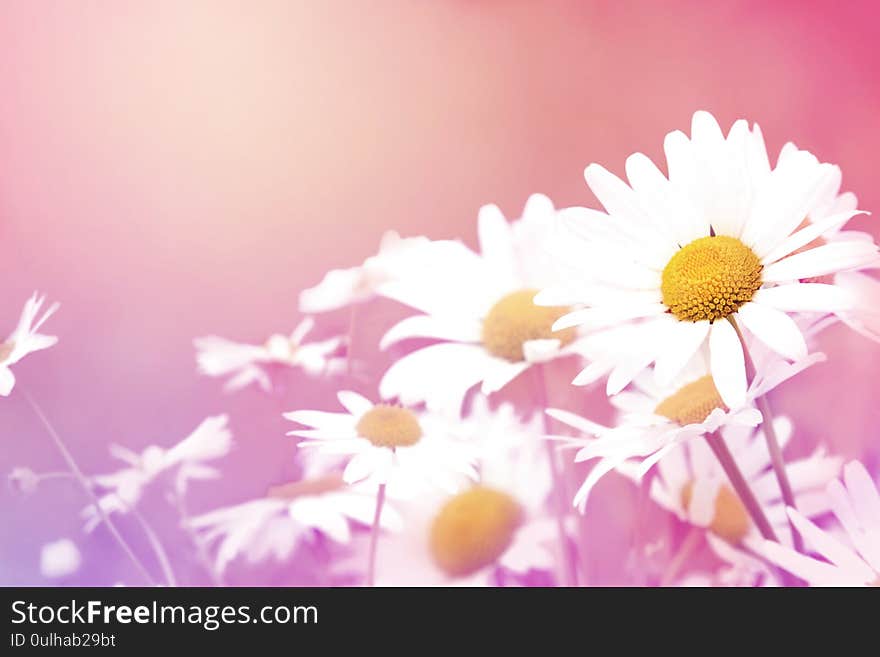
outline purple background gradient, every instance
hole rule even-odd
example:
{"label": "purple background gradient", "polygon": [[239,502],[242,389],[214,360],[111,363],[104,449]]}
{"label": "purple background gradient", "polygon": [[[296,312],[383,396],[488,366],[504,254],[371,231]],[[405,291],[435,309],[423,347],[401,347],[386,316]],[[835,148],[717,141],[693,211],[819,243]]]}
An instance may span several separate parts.
{"label": "purple background gradient", "polygon": [[[7,0],[0,11],[0,329],[11,330],[26,297],[36,288],[63,304],[46,329],[62,338],[57,348],[28,358],[15,370],[20,383],[39,401],[89,473],[115,469],[106,444],[117,441],[134,448],[175,443],[207,415],[228,411],[239,447],[223,462],[224,484],[196,484],[191,500],[195,510],[242,500],[291,475],[293,447],[277,411],[313,405],[331,408],[335,383],[292,378],[285,392],[271,398],[252,390],[226,397],[217,382],[196,375],[191,339],[209,333],[258,342],[297,323],[296,295],[329,268],[353,264],[374,252],[383,229],[474,241],[476,210],[493,201],[514,217],[531,191],[548,193],[559,205],[596,204],[581,176],[584,165],[594,160],[621,174],[626,154],[638,150],[659,159],[665,132],[687,128],[694,109],[710,109],[726,127],[740,116],[760,122],[773,154],[789,139],[844,168],[844,185],[857,193],[865,210],[879,206],[876,153],[880,152],[880,60],[876,52],[877,2],[399,2],[35,2]],[[832,449],[876,468],[880,347],[838,327],[822,338],[831,359],[775,394],[774,403],[796,420],[798,453],[826,440]],[[48,484],[29,500],[0,489],[0,584],[39,584],[38,548],[62,535],[78,539],[86,558],[81,572],[63,583],[136,583],[137,579],[103,528],[84,538],[76,514],[85,502],[80,491],[64,482]],[[590,576],[594,583],[626,582],[621,550],[629,542],[636,489],[611,476],[596,491],[588,517]],[[38,471],[60,470],[61,462],[19,391],[0,403],[0,471],[24,464]],[[183,582],[204,583],[169,508],[154,494],[144,506],[171,549]],[[373,379],[359,388],[370,395],[387,360],[375,354],[375,341],[401,310],[383,302],[364,319],[354,349],[372,362]],[[236,583],[310,583],[309,561],[291,566],[240,571]],[[556,404],[607,415],[602,391],[573,390],[560,381]],[[319,319],[323,335],[344,330],[345,312]],[[140,553],[149,553],[134,526],[122,521]],[[880,234],[871,219],[859,218],[853,225]]]}

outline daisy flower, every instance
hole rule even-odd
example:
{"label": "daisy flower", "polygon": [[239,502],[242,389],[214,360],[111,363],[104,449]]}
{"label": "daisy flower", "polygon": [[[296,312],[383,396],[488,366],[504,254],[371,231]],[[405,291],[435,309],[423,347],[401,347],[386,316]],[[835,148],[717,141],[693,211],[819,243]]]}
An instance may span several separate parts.
{"label": "daisy flower", "polygon": [[483,395],[498,391],[532,365],[577,353],[579,342],[576,329],[552,330],[553,322],[569,312],[569,307],[540,307],[531,302],[538,290],[559,281],[559,273],[546,245],[558,234],[554,229],[557,214],[549,198],[535,194],[527,201],[522,218],[509,224],[495,205],[485,206],[479,212],[478,227],[480,254],[455,241],[434,241],[423,250],[437,259],[438,266],[419,268],[381,287],[379,293],[423,312],[393,326],[380,342],[383,348],[408,338],[431,338],[441,342],[414,351],[395,362],[381,380],[380,391],[384,398],[399,397],[404,404],[425,402],[430,409],[459,413],[466,391],[480,382]]}
{"label": "daisy flower", "polygon": [[[753,553],[763,541],[750,519],[749,514],[708,445],[703,441],[690,441],[667,453],[657,464],[657,475],[650,482],[650,497],[661,507],[677,516],[681,521],[706,530],[707,542],[717,556],[727,564],[728,575],[750,573],[775,578]],[[785,506],[775,475],[762,431],[743,426],[730,425],[724,428],[721,432],[735,461],[780,540],[790,544],[789,527],[785,512]],[[840,459],[826,456],[821,450],[808,457],[788,462],[787,466],[797,506],[807,516],[814,517],[826,512],[829,507],[822,490],[838,474],[841,464]],[[773,423],[782,448],[788,443],[793,433],[792,424],[786,417],[779,417]],[[638,468],[625,464],[618,471],[638,481]]]}
{"label": "daisy flower", "polygon": [[289,336],[274,334],[262,345],[238,343],[214,335],[195,339],[194,343],[197,350],[197,362],[200,373],[214,377],[231,376],[225,387],[227,391],[236,391],[256,382],[266,393],[272,389],[269,367],[276,366],[299,368],[312,375],[339,373],[345,369],[345,359],[334,357],[344,342],[340,337],[306,344],[304,340],[314,327],[314,320],[306,317]]}
{"label": "daisy flower", "polygon": [[791,364],[776,357],[759,365],[756,375],[748,388],[744,405],[729,408],[723,400],[710,372],[710,356],[704,347],[691,360],[672,383],[659,386],[653,373],[647,370],[636,378],[631,389],[611,397],[611,403],[619,410],[619,419],[616,427],[604,426],[565,410],[551,408],[546,411],[549,416],[585,434],[590,438],[550,437],[576,449],[575,462],[599,458],[575,496],[574,503],[583,513],[590,491],[600,478],[631,459],[642,459],[637,470],[640,477],[683,442],[713,433],[725,427],[754,427],[761,423],[762,416],[752,402],[813,364],[824,360],[824,354],[815,353]]}
{"label": "daisy flower", "polygon": [[472,483],[456,494],[422,496],[401,506],[405,530],[385,545],[378,564],[377,585],[493,586],[506,573],[525,576],[536,571],[552,572],[558,563],[558,537],[554,518],[546,511],[552,484],[548,469],[535,466],[546,457],[540,438],[542,427],[539,415],[526,422],[517,417],[512,406],[505,404],[493,413],[483,398],[477,396],[471,414],[460,426],[460,435],[473,443],[478,450],[479,482]]}
{"label": "daisy flower", "polygon": [[876,264],[879,252],[872,240],[847,240],[803,248],[844,224],[857,211],[848,208],[800,229],[805,217],[839,180],[839,170],[804,151],[793,151],[771,169],[760,130],[739,120],[725,138],[712,115],[698,111],[693,118],[691,139],[679,131],[668,134],[664,144],[669,173],[667,179],[647,157],[637,152],[626,160],[629,186],[595,163],[585,170],[586,181],[608,213],[576,207],[561,213],[571,239],[560,242],[558,255],[581,269],[578,277],[539,295],[538,304],[578,303],[583,306],[554,323],[557,331],[583,325],[593,330],[626,326],[635,328],[625,336],[635,346],[629,356],[613,366],[608,392],[613,395],[652,362],[660,384],[670,382],[702,345],[709,345],[711,372],[722,400],[731,408],[745,403],[747,387],[743,348],[736,330],[738,324],[782,356],[794,361],[806,355],[806,343],[790,312],[821,313],[845,312],[853,307],[853,295],[835,283],[805,283],[800,281]]}
{"label": "daisy flower", "polygon": [[343,476],[346,483],[368,480],[377,485],[387,484],[391,496],[408,496],[426,488],[437,487],[454,492],[460,485],[460,476],[477,477],[473,465],[473,448],[454,438],[451,420],[434,413],[420,413],[398,406],[381,403],[374,404],[360,394],[350,391],[341,391],[337,396],[345,411],[341,413],[307,410],[295,411],[283,414],[286,419],[311,428],[292,430],[287,434],[304,438],[298,446],[306,450],[316,450],[317,454],[337,456],[346,461]]}
{"label": "daisy flower", "polygon": [[[831,276],[806,279],[801,282],[831,282],[850,292],[854,300],[854,307],[846,311],[839,311],[835,314],[854,330],[876,341],[880,341],[880,282],[862,271],[848,270],[838,272]],[[835,168],[833,178],[823,190],[812,209],[808,213],[801,227],[820,225],[830,217],[838,216],[847,212],[855,213],[858,206],[858,200],[852,192],[841,192],[842,177],[839,169]],[[836,225],[812,242],[798,249],[796,253],[802,252],[809,248],[831,243],[858,242],[870,243],[873,239],[869,233],[852,230],[844,230],[844,224]],[[794,156],[799,152],[794,143],[787,143],[780,153],[779,160]],[[880,268],[880,262],[868,263],[867,268]]]}
{"label": "daisy flower", "polygon": [[362,265],[353,268],[332,270],[328,272],[319,284],[301,292],[299,300],[300,311],[307,314],[322,313],[366,301],[374,296],[380,286],[396,278],[398,272],[419,265],[419,249],[430,241],[424,237],[402,238],[394,231],[388,231],[382,237],[378,254],[367,258]]}
{"label": "daisy flower", "polygon": [[59,338],[53,336],[44,335],[37,332],[43,323],[53,315],[59,307],[59,303],[54,303],[38,318],[39,312],[45,300],[45,296],[39,296],[35,292],[27,301],[22,312],[17,326],[4,342],[0,343],[0,396],[9,396],[15,384],[15,377],[10,367],[18,362],[28,354],[48,348],[56,344]]}
{"label": "daisy flower", "polygon": [[848,540],[844,541],[819,528],[799,511],[791,508],[787,509],[789,517],[808,545],[815,550],[822,559],[809,557],[798,553],[785,546],[764,542],[758,550],[764,557],[814,586],[880,586],[880,494],[863,464],[853,461],[844,468],[843,482],[835,480],[827,486],[828,500],[832,510],[842,526]]}
{"label": "daisy flower", "polygon": [[40,571],[42,576],[49,579],[61,578],[72,574],[79,570],[82,560],[80,552],[75,543],[69,539],[65,538],[45,544],[40,550]]}
{"label": "daisy flower", "polygon": [[[221,508],[192,518],[189,525],[208,543],[217,543],[216,568],[222,574],[232,561],[241,556],[251,564],[270,558],[282,561],[290,557],[302,541],[308,541],[321,534],[340,544],[348,544],[351,538],[351,524],[369,526],[373,518],[376,494],[375,487],[364,483],[348,485],[338,473],[313,474],[295,482],[270,488],[266,496],[243,503]],[[399,531],[401,527],[400,517],[392,506],[385,505],[379,526],[388,531]]]}
{"label": "daisy flower", "polygon": [[[159,476],[169,473],[173,474],[175,489],[182,494],[190,481],[216,478],[219,473],[205,462],[224,457],[232,448],[232,435],[227,425],[228,419],[225,415],[206,418],[188,437],[169,449],[151,444],[139,454],[119,445],[110,445],[111,454],[125,463],[126,467],[113,473],[92,477],[92,482],[101,492],[99,498],[102,509],[108,514],[113,512],[126,513],[137,505],[146,487]],[[91,531],[101,520],[95,506],[91,505],[84,510],[87,531]]]}

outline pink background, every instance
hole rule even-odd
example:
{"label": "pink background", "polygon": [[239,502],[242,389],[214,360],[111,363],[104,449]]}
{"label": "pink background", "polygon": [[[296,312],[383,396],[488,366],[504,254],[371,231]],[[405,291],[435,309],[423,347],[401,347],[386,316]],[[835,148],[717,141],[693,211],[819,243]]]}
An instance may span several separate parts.
{"label": "pink background", "polygon": [[[106,443],[167,445],[185,436],[205,415],[229,411],[239,448],[222,463],[227,482],[194,489],[193,507],[203,509],[257,495],[292,471],[292,446],[277,411],[313,405],[330,408],[334,384],[294,379],[283,398],[267,398],[252,390],[226,397],[217,382],[196,375],[191,338],[208,333],[260,342],[273,331],[289,331],[297,321],[296,294],[330,268],[354,264],[373,252],[384,229],[474,241],[476,209],[489,201],[515,216],[530,192],[547,192],[559,205],[596,204],[580,175],[591,160],[621,174],[625,155],[638,149],[657,159],[666,131],[687,128],[694,109],[710,109],[726,127],[739,116],[760,122],[774,155],[788,138],[843,167],[845,187],[857,193],[865,210],[878,208],[877,155],[880,150],[880,59],[876,52],[876,2],[391,2],[36,2],[5,0],[0,12],[0,328],[10,330],[28,293],[39,288],[63,306],[47,327],[62,340],[56,348],[28,359],[15,371],[91,473],[114,469]],[[834,449],[876,467],[880,347],[837,328],[822,340],[832,360],[778,393],[774,404],[795,416],[801,453],[824,439]],[[38,584],[38,548],[46,541],[69,535],[81,542],[85,568],[64,583],[137,582],[104,530],[83,538],[75,515],[84,503],[80,490],[55,482],[27,500],[0,490],[0,584]],[[626,581],[619,550],[628,540],[634,488],[610,477],[597,490],[589,520],[591,576],[600,584]],[[0,401],[0,471],[26,464],[39,471],[60,469],[59,459],[19,393]],[[183,582],[205,581],[183,554],[186,544],[162,499],[149,499],[145,508],[174,552]],[[359,333],[355,349],[366,355],[398,309],[382,304]],[[308,568],[245,571],[239,583],[309,583]],[[603,415],[602,395],[565,389],[566,405]],[[321,331],[329,335],[344,328],[345,313],[321,318]],[[879,234],[870,218],[853,224]]]}

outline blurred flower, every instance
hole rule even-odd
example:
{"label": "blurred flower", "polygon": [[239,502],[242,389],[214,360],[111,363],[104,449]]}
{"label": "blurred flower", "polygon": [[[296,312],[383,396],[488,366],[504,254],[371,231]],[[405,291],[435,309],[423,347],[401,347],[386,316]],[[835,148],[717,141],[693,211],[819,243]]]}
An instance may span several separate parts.
{"label": "blurred flower", "polygon": [[439,487],[451,492],[459,489],[461,474],[475,479],[473,448],[453,436],[452,421],[433,413],[417,413],[399,406],[373,403],[354,391],[338,392],[338,399],[347,412],[340,413],[306,410],[285,413],[284,418],[311,428],[294,430],[287,434],[305,438],[298,447],[345,458],[344,481],[351,483],[369,479],[373,484],[388,484],[390,496],[406,497],[426,488]]}
{"label": "blurred flower", "polygon": [[547,457],[540,439],[543,424],[539,415],[526,422],[519,419],[510,405],[503,405],[493,413],[482,397],[477,397],[470,415],[461,425],[461,434],[479,449],[479,481],[455,495],[422,496],[401,507],[405,527],[402,533],[384,544],[379,559],[377,583],[381,585],[421,585],[492,586],[504,570],[522,577],[534,571],[551,571],[555,568],[558,539],[555,521],[545,508],[552,484],[548,469],[540,466]]}
{"label": "blurred flower", "polygon": [[[204,462],[224,457],[232,448],[232,435],[227,425],[227,415],[208,417],[188,436],[171,448],[150,445],[139,454],[121,446],[110,445],[111,454],[129,466],[110,474],[93,476],[92,483],[102,491],[99,499],[103,510],[107,513],[127,513],[138,503],[146,486],[161,475],[169,473],[174,476],[174,485],[178,493],[184,494],[189,481],[211,479],[219,476],[218,471]],[[90,531],[100,523],[100,517],[92,504],[82,511],[86,519],[86,530]]]}
{"label": "blurred flower", "polygon": [[726,426],[755,427],[762,421],[761,413],[751,405],[753,401],[810,366],[825,359],[823,354],[815,353],[790,364],[776,357],[772,361],[758,364],[756,376],[748,388],[745,404],[731,408],[724,403],[709,370],[709,355],[704,346],[689,362],[673,383],[665,386],[658,385],[652,372],[646,370],[635,379],[633,389],[619,393],[611,398],[611,402],[621,413],[616,427],[606,427],[567,411],[559,409],[547,409],[547,414],[593,438],[550,437],[578,450],[575,456],[575,463],[600,457],[576,494],[573,503],[583,511],[592,487],[607,473],[632,459],[642,459],[638,467],[639,477],[683,442],[712,433]]}
{"label": "blurred flower", "polygon": [[300,311],[309,314],[326,312],[371,299],[375,294],[379,287],[395,279],[399,273],[419,264],[419,249],[430,241],[424,237],[402,238],[394,231],[387,231],[382,238],[378,254],[367,258],[361,266],[348,269],[330,270],[318,285],[301,292],[299,302]]}
{"label": "blurred flower", "polygon": [[[218,543],[216,561],[217,570],[222,573],[235,558],[242,556],[251,564],[269,558],[283,561],[292,555],[302,540],[309,540],[318,532],[339,543],[347,544],[351,537],[350,522],[369,527],[373,519],[376,495],[375,487],[364,483],[346,485],[339,474],[327,473],[270,489],[266,497],[218,509],[192,518],[190,526],[200,532],[205,541]],[[401,520],[393,506],[385,505],[381,519],[382,528],[389,531],[400,531]]]}
{"label": "blurred flower", "polygon": [[874,277],[862,272],[855,271],[838,273],[835,277],[835,284],[840,287],[849,291],[856,299],[855,307],[851,310],[837,314],[850,328],[871,339],[880,342],[880,282]]}
{"label": "blurred flower", "polygon": [[571,328],[553,332],[550,326],[570,309],[566,307],[550,308],[537,306],[531,301],[539,289],[559,281],[561,276],[546,246],[555,236],[556,212],[550,200],[542,195],[532,195],[527,202],[522,218],[509,224],[495,205],[481,208],[478,220],[480,255],[456,241],[434,241],[423,250],[432,255],[431,266],[421,266],[380,288],[381,294],[424,312],[400,322],[388,331],[380,343],[383,348],[407,338],[429,338],[443,341],[405,355],[391,366],[382,379],[380,390],[384,398],[398,397],[406,404],[425,402],[430,410],[460,413],[466,391],[481,381],[484,395],[498,391],[534,364],[577,353],[579,341],[577,332]]}
{"label": "blurred flower", "polygon": [[572,239],[559,242],[558,256],[579,268],[579,276],[538,296],[538,303],[556,306],[562,302],[586,305],[555,322],[554,328],[636,326],[637,336],[628,335],[633,349],[622,362],[611,364],[608,393],[617,393],[640,371],[654,362],[659,384],[668,384],[701,346],[709,343],[711,372],[722,400],[732,408],[745,402],[747,385],[743,353],[733,319],[782,356],[791,360],[802,358],[807,350],[803,335],[789,314],[795,312],[825,313],[849,311],[855,304],[851,294],[837,284],[799,282],[867,266],[878,261],[877,247],[871,239],[842,241],[801,249],[844,224],[856,211],[850,208],[799,229],[808,212],[839,179],[839,170],[804,151],[792,151],[771,170],[760,129],[737,120],[725,139],[715,119],[704,111],[693,116],[691,140],[678,130],[667,135],[665,142],[669,179],[640,152],[629,157],[625,165],[631,188],[596,163],[586,167],[585,179],[609,214],[578,207],[561,212]]}
{"label": "blurred flower", "polygon": [[[844,270],[829,276],[807,279],[802,282],[830,282],[850,292],[855,303],[852,309],[837,311],[836,315],[853,329],[871,339],[880,342],[880,282],[862,271]],[[839,169],[835,167],[834,176],[825,187],[808,213],[801,227],[824,225],[830,217],[834,225],[826,232],[808,244],[796,250],[796,254],[812,247],[830,243],[870,243],[874,240],[869,233],[852,230],[843,230],[844,225],[833,218],[848,212],[855,212],[858,205],[857,197],[851,192],[841,192],[842,177]],[[793,143],[787,143],[780,152],[779,160],[794,156],[799,151]],[[867,268],[880,269],[880,260],[868,264]]]}
{"label": "blurred flower", "polygon": [[[749,572],[754,576],[753,585],[759,576],[774,582],[776,578],[765,564],[754,558],[753,553],[762,540],[745,507],[728,481],[723,470],[705,441],[691,441],[667,453],[658,463],[658,475],[651,480],[650,496],[661,507],[674,514],[682,521],[707,530],[706,539],[718,557],[729,564],[727,577],[744,578]],[[788,544],[791,540],[784,504],[762,431],[732,424],[721,431],[733,457],[780,540]],[[826,456],[822,450],[807,458],[789,461],[787,469],[798,508],[810,518],[828,512],[829,506],[822,489],[840,472],[840,458]],[[782,450],[789,441],[793,432],[791,422],[785,417],[775,419],[774,425]],[[627,464],[618,470],[636,481],[639,477],[638,469]]]}
{"label": "blurred flower", "polygon": [[314,327],[313,318],[305,318],[289,336],[274,334],[262,346],[233,342],[217,336],[202,337],[194,340],[197,351],[197,361],[199,369],[203,374],[214,377],[231,376],[225,387],[229,391],[235,391],[255,382],[265,391],[271,391],[271,380],[266,368],[273,365],[302,369],[311,375],[339,373],[345,369],[345,359],[333,357],[343,344],[343,339],[339,337],[312,343],[303,343],[304,338]]}
{"label": "blurred flower", "polygon": [[52,579],[59,578],[75,573],[81,565],[81,556],[79,550],[74,542],[66,538],[45,544],[41,549],[40,556],[40,571],[43,577]]}
{"label": "blurred flower", "polygon": [[38,487],[40,482],[40,478],[32,469],[25,467],[15,467],[8,475],[7,480],[10,487],[14,492],[26,496],[34,493]]}
{"label": "blurred flower", "polygon": [[45,321],[51,317],[59,307],[58,303],[52,304],[38,319],[37,316],[46,298],[35,293],[26,302],[17,326],[5,341],[0,344],[0,396],[9,396],[15,384],[15,377],[10,368],[28,354],[51,347],[57,343],[58,337],[44,335],[37,332]]}
{"label": "blurred flower", "polygon": [[761,555],[814,586],[880,586],[880,494],[863,465],[854,461],[844,468],[844,484],[836,480],[828,485],[827,492],[831,508],[845,531],[848,544],[818,527],[797,510],[788,509],[788,515],[808,545],[827,561],[799,554],[789,547],[766,541],[757,548]]}

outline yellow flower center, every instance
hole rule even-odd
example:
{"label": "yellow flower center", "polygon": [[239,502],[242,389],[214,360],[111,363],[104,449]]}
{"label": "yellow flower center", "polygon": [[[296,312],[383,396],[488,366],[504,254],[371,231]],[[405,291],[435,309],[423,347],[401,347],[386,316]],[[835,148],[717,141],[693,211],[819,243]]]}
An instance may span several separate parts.
{"label": "yellow flower center", "polygon": [[410,446],[416,444],[422,436],[422,431],[416,416],[409,410],[396,406],[385,404],[378,404],[360,418],[356,426],[356,430],[359,436],[367,439],[376,446],[393,448]]}
{"label": "yellow flower center", "polygon": [[[750,527],[750,520],[747,510],[735,492],[726,486],[722,486],[718,491],[715,502],[713,517],[709,526],[709,530],[730,543],[738,543],[747,535]],[[689,508],[693,493],[693,483],[688,483],[682,488],[681,497],[682,503],[685,508]]]}
{"label": "yellow flower center", "polygon": [[267,490],[267,497],[282,499],[291,499],[302,496],[317,495],[337,490],[343,487],[344,483],[341,474],[329,474],[324,476],[311,479],[307,479],[271,487]]}
{"label": "yellow flower center", "polygon": [[466,576],[494,563],[511,545],[514,535],[522,520],[522,509],[514,499],[505,493],[483,486],[476,486],[453,497],[443,506],[433,522],[430,535],[430,547],[435,560],[439,567],[450,576]]}
{"label": "yellow flower center", "polygon": [[697,424],[703,422],[716,407],[728,411],[712,379],[711,375],[707,375],[685,385],[673,394],[659,403],[654,412],[683,426],[689,424]]}
{"label": "yellow flower center", "polygon": [[752,299],[762,283],[762,264],[753,251],[739,240],[728,236],[710,236],[697,239],[682,248],[674,254],[663,270],[661,283],[662,301],[679,320],[695,322],[704,320],[713,321],[727,317]]}
{"label": "yellow flower center", "polygon": [[569,328],[554,332],[551,327],[555,321],[570,311],[568,307],[553,306],[555,307],[538,306],[533,303],[533,299],[539,290],[531,289],[523,289],[504,296],[490,309],[482,323],[482,341],[487,350],[493,355],[514,362],[524,360],[523,345],[526,341],[541,339],[559,339],[562,345],[570,344],[576,336],[576,329]]}

